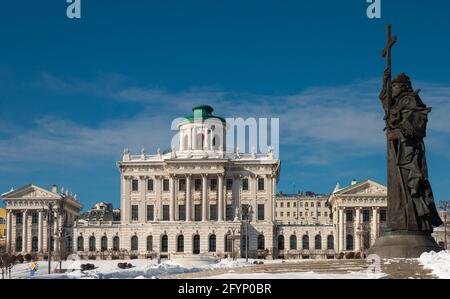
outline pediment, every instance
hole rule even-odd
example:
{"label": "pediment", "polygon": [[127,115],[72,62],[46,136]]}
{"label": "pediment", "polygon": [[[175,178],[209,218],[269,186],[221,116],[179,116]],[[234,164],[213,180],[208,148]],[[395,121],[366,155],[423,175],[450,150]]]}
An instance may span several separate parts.
{"label": "pediment", "polygon": [[57,194],[53,193],[35,185],[28,185],[23,187],[5,194],[3,195],[3,199],[25,199],[23,200],[30,199],[57,199],[61,197]]}
{"label": "pediment", "polygon": [[338,194],[343,195],[365,195],[378,194],[376,195],[383,194],[387,194],[387,190],[386,186],[383,185],[378,183],[371,180],[367,180],[362,182],[355,184],[357,185],[350,186],[337,192]]}

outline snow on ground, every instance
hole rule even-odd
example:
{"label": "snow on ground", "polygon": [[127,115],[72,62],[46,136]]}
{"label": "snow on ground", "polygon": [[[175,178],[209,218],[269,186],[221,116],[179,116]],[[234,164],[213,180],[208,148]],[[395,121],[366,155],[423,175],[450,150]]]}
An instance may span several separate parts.
{"label": "snow on ground", "polygon": [[[160,263],[156,260],[135,259],[122,261],[118,260],[84,261],[65,261],[61,264],[63,269],[69,269],[68,273],[58,274],[48,274],[48,262],[37,262],[39,269],[33,278],[50,279],[108,279],[117,278],[122,279],[145,278],[149,279],[154,278],[158,278],[162,276],[196,272],[214,269],[242,267],[253,265],[253,260],[246,261],[241,259],[235,261],[225,259],[213,264],[189,267],[180,265],[175,261],[164,260]],[[30,263],[25,263],[14,266],[12,272],[11,278],[19,279],[30,278]],[[90,271],[79,271],[81,263],[87,263],[94,264],[96,268]],[[117,265],[120,262],[130,263],[134,266],[130,269],[119,269]],[[52,262],[52,272],[60,267],[58,262]]]}
{"label": "snow on ground", "polygon": [[422,254],[419,260],[422,265],[426,268],[432,270],[435,275],[442,279],[450,279],[450,251],[446,250],[445,251],[424,253]]}
{"label": "snow on ground", "polygon": [[339,274],[335,273],[326,273],[304,272],[290,272],[286,273],[228,273],[220,275],[208,277],[204,277],[207,279],[377,279],[386,278],[388,274],[381,273],[359,272],[343,273]]}

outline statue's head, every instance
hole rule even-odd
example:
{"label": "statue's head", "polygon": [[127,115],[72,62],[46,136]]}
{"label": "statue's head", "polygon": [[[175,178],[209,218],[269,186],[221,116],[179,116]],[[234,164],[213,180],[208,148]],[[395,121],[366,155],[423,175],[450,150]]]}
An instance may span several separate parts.
{"label": "statue's head", "polygon": [[413,91],[412,86],[410,79],[406,74],[402,73],[401,74],[395,77],[392,81],[392,95],[393,97],[397,97],[399,95],[404,92],[409,92]]}

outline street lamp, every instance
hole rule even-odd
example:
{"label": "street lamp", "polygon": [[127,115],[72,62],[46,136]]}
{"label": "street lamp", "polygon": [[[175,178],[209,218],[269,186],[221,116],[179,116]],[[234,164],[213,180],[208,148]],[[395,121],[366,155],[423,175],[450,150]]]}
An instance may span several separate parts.
{"label": "street lamp", "polygon": [[53,207],[53,203],[49,201],[48,206],[48,249],[48,274],[51,274],[51,265],[52,245],[52,238],[51,240],[52,234],[52,221],[53,215],[52,211]]}
{"label": "street lamp", "polygon": [[234,251],[234,247],[235,235],[236,227],[229,227],[228,229],[230,234],[230,232],[232,232],[231,249],[231,255],[234,261],[235,259]]}
{"label": "street lamp", "polygon": [[445,249],[448,249],[447,238],[447,219],[449,206],[449,202],[447,201],[441,201],[440,204],[440,209],[444,211],[444,245]]}
{"label": "street lamp", "polygon": [[248,262],[248,256],[249,238],[249,223],[251,220],[251,214],[253,213],[252,208],[251,206],[247,205],[243,205],[242,208],[242,218],[243,222],[245,219],[246,231],[245,248],[246,262]]}

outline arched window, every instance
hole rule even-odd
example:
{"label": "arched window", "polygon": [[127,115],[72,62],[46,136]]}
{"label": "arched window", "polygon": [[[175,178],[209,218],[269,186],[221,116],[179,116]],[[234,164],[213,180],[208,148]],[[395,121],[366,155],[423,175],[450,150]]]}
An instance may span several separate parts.
{"label": "arched window", "polygon": [[232,252],[232,236],[231,234],[227,234],[225,237],[225,252]]}
{"label": "arched window", "polygon": [[317,250],[321,250],[322,248],[322,242],[321,235],[316,235],[315,238],[315,249]]}
{"label": "arched window", "polygon": [[96,251],[96,238],[93,236],[92,235],[89,239],[89,251]]}
{"label": "arched window", "polygon": [[216,252],[216,236],[217,235],[213,234],[211,236],[210,234],[209,241],[209,252]]}
{"label": "arched window", "polygon": [[184,237],[183,235],[179,235],[177,238],[177,252],[184,252]]}
{"label": "arched window", "polygon": [[200,254],[200,237],[199,235],[195,235],[193,238],[193,254]]}
{"label": "arched window", "polygon": [[168,239],[167,235],[163,235],[161,239],[161,252],[168,252]]}
{"label": "arched window", "polygon": [[119,251],[120,249],[120,238],[117,236],[116,235],[113,239],[113,251]]}
{"label": "arched window", "polygon": [[264,235],[260,234],[259,236],[258,234],[257,243],[257,249],[260,250],[264,250],[265,248],[265,239]]}
{"label": "arched window", "polygon": [[73,241],[71,236],[68,236],[66,240],[66,250],[68,254],[71,254],[73,250]]}
{"label": "arched window", "polygon": [[38,250],[38,236],[37,238],[36,236],[32,238],[32,244],[31,248],[32,246],[31,251],[33,252],[37,252]]}
{"label": "arched window", "polygon": [[81,236],[80,235],[77,239],[77,251],[84,251],[84,238]]}
{"label": "arched window", "polygon": [[137,251],[138,249],[138,237],[136,236],[132,236],[131,241],[131,251]]}
{"label": "arched window", "polygon": [[334,250],[334,237],[333,235],[329,235],[327,238],[327,249],[330,250]]}
{"label": "arched window", "polygon": [[20,236],[16,238],[16,252],[21,252],[22,250],[22,236],[21,238]]}
{"label": "arched window", "polygon": [[295,235],[291,235],[290,238],[290,250],[297,250],[297,237]]}
{"label": "arched window", "polygon": [[284,244],[284,237],[283,235],[279,235],[277,240],[278,242],[278,250],[283,250],[285,249]]}
{"label": "arched window", "polygon": [[308,235],[304,235],[302,238],[302,249],[305,250],[309,250],[309,237]]}
{"label": "arched window", "polygon": [[349,235],[346,236],[346,250],[351,250],[355,249],[353,247],[353,236],[349,234]]}
{"label": "arched window", "polygon": [[153,251],[153,238],[152,236],[148,236],[147,239],[147,251]]}
{"label": "arched window", "polygon": [[107,238],[106,236],[102,236],[101,241],[101,250],[102,252],[107,251]]}

